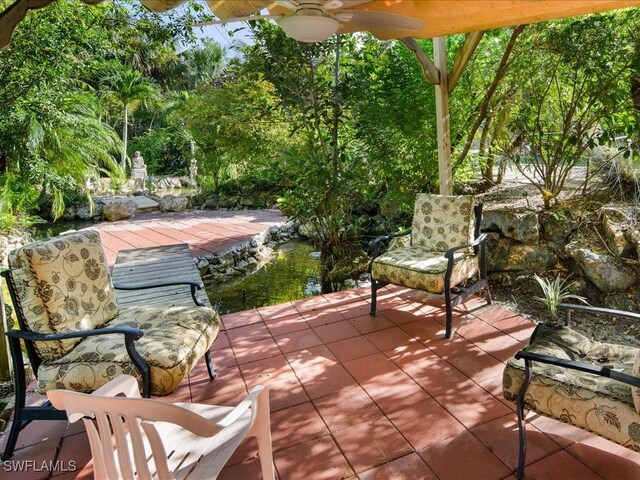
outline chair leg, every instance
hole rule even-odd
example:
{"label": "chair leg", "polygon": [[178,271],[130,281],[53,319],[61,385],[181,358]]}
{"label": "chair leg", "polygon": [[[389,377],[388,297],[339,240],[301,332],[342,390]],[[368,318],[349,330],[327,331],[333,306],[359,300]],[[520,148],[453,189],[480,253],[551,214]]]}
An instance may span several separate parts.
{"label": "chair leg", "polygon": [[449,279],[445,278],[444,296],[445,296],[446,321],[445,338],[450,339],[452,338],[452,315],[451,296],[451,292],[450,283]]}
{"label": "chair leg", "polygon": [[30,422],[24,422],[22,413],[26,403],[26,373],[21,348],[20,340],[14,337],[9,337],[10,354],[14,368],[14,378],[15,400],[13,418],[6,445],[1,460],[5,461],[13,455],[14,451],[20,431]]}
{"label": "chair leg", "polygon": [[516,475],[517,480],[524,480],[524,473],[526,457],[526,435],[524,407],[524,403],[521,399],[517,399],[516,404],[516,409],[519,433],[519,446],[518,465]]}
{"label": "chair leg", "polygon": [[213,367],[212,361],[211,358],[211,352],[209,348],[205,353],[205,361],[210,379],[210,380],[214,380],[215,379],[217,375]]}
{"label": "chair leg", "polygon": [[377,289],[376,280],[372,278],[371,281],[371,301],[370,316],[375,316],[376,314],[377,293]]}
{"label": "chair leg", "polygon": [[268,390],[265,387],[258,400],[258,409],[256,421],[256,435],[258,442],[259,453],[263,480],[275,480],[275,473],[272,448],[272,441],[270,427],[270,410]]}
{"label": "chair leg", "polygon": [[486,289],[485,298],[488,305],[491,305],[492,303],[492,297],[489,285],[487,280]]}

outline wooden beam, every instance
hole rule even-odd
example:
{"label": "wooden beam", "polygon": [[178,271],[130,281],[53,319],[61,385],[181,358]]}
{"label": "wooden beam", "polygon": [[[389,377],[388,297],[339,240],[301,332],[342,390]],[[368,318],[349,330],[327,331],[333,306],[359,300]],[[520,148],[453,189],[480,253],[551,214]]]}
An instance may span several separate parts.
{"label": "wooden beam", "polygon": [[404,37],[399,39],[409,50],[413,52],[422,69],[423,75],[428,82],[435,85],[439,84],[441,76],[438,69],[434,63],[422,49],[413,37]]}
{"label": "wooden beam", "polygon": [[456,52],[453,66],[448,75],[448,82],[449,94],[451,94],[455,88],[460,78],[464,72],[470,60],[485,32],[483,31],[468,33],[464,43]]}
{"label": "wooden beam", "polygon": [[435,86],[437,139],[438,149],[439,180],[440,184],[439,192],[443,195],[452,195],[452,177],[451,154],[450,131],[449,98],[448,75],[446,44],[446,36],[434,38],[433,43],[435,67],[440,71],[440,83]]}

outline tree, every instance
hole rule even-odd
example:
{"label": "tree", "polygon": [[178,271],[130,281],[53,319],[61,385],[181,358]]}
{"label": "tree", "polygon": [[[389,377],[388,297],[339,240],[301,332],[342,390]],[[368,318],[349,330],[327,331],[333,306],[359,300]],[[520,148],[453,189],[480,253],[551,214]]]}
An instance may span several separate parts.
{"label": "tree", "polygon": [[109,93],[122,107],[123,111],[121,166],[123,172],[126,168],[128,160],[127,148],[129,119],[141,104],[157,95],[157,91],[153,83],[144,77],[138,72],[125,67],[112,67],[103,82]]}

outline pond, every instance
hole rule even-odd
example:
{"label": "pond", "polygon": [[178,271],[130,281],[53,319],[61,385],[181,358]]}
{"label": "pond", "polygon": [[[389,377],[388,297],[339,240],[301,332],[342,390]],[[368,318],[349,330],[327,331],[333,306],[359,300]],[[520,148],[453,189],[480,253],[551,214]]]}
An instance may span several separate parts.
{"label": "pond", "polygon": [[306,297],[320,294],[319,272],[320,268],[319,260],[311,257],[314,247],[306,243],[298,241],[291,241],[275,247],[274,258],[253,274],[220,284],[207,286],[207,293],[212,304],[223,314],[247,310],[257,307],[277,304]]}
{"label": "pond", "polygon": [[96,224],[96,221],[84,220],[62,220],[64,221],[51,222],[36,224],[31,228],[30,232],[34,239],[44,239],[54,237],[64,232],[71,230],[80,230]]}

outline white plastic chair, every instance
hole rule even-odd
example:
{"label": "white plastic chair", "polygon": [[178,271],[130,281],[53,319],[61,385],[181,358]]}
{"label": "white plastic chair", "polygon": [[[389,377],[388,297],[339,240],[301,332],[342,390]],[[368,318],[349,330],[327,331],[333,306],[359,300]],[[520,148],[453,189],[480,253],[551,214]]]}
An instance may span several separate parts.
{"label": "white plastic chair", "polygon": [[272,454],[269,412],[268,388],[256,386],[235,408],[202,404],[180,403],[170,404],[159,400],[140,398],[138,383],[133,376],[121,375],[90,395],[66,390],[53,390],[46,393],[55,408],[66,411],[70,422],[82,419],[85,425],[93,457],[95,478],[122,479],[215,479],[243,439],[250,436],[257,436],[263,480],[275,479]]}

